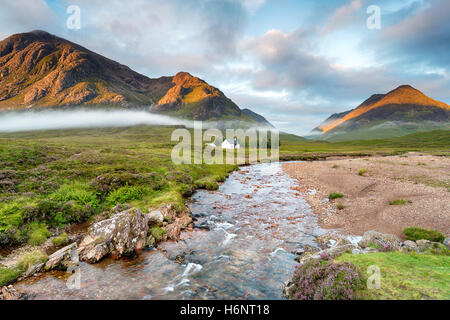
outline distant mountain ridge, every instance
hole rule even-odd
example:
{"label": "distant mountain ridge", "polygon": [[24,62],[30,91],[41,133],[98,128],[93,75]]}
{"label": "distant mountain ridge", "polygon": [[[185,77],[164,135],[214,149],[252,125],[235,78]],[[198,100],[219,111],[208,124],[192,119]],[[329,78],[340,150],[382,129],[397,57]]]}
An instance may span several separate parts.
{"label": "distant mountain ridge", "polygon": [[419,131],[427,131],[427,126],[431,130],[437,129],[443,127],[450,127],[450,106],[443,102],[432,99],[410,85],[403,85],[385,94],[374,94],[356,108],[345,112],[334,114],[328,118],[313,131],[323,134],[321,137],[326,139],[330,137],[353,133],[364,130],[372,130],[373,133],[376,128],[385,129],[390,128],[383,136],[389,136],[389,130],[396,130],[398,135],[402,133],[401,126],[405,125],[405,134],[411,133],[415,131],[414,126]]}
{"label": "distant mountain ridge", "polygon": [[185,72],[181,72],[174,76],[152,79],[136,72],[126,66],[102,56],[81,46],[40,30],[27,33],[15,34],[0,42],[0,110],[23,109],[41,107],[51,107],[89,105],[96,106],[140,107],[149,106],[152,111],[199,120],[235,120],[264,125],[259,116],[250,115],[242,110],[219,90],[204,81]]}

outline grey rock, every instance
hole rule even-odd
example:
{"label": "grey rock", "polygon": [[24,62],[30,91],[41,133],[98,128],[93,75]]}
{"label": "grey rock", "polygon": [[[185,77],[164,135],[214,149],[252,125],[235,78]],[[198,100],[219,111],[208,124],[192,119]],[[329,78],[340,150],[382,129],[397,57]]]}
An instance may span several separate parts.
{"label": "grey rock", "polygon": [[405,251],[418,251],[418,247],[416,243],[416,242],[408,240],[407,240],[403,243],[403,247]]}
{"label": "grey rock", "polygon": [[418,249],[418,251],[423,252],[427,250],[430,250],[435,253],[438,254],[444,253],[447,249],[447,247],[443,244],[442,243],[429,241],[430,240],[420,239],[422,240],[417,240],[416,242]]}
{"label": "grey rock", "polygon": [[153,224],[162,225],[163,221],[164,221],[164,217],[160,210],[153,210],[155,211],[151,211],[148,215],[149,223]]}
{"label": "grey rock", "polygon": [[292,280],[288,280],[283,284],[282,289],[284,296],[289,299],[292,299],[295,292],[295,286]]}
{"label": "grey rock", "polygon": [[48,260],[45,264],[45,270],[53,270],[51,269],[65,270],[72,266],[78,266],[79,260],[77,249],[77,243],[73,243],[61,249],[50,255]]}
{"label": "grey rock", "polygon": [[318,244],[321,249],[325,249],[334,246],[338,246],[352,243],[350,241],[344,238],[334,234],[328,233],[326,233],[317,237],[314,241]]}
{"label": "grey rock", "polygon": [[419,240],[417,240],[416,243],[418,250],[422,252],[423,251],[427,250],[427,249],[431,248],[431,241],[423,239]]}
{"label": "grey rock", "polygon": [[0,289],[1,296],[0,294],[0,300],[21,300],[25,298],[25,294],[22,293],[15,289],[14,289],[12,285],[8,286],[9,287],[5,286]]}
{"label": "grey rock", "polygon": [[149,228],[148,223],[149,216],[142,213],[139,209],[133,208],[115,215],[111,218],[99,222],[90,227],[86,235],[83,239],[78,250],[79,255],[81,260],[92,263],[96,263],[104,257],[110,254],[117,257],[131,254],[136,250],[142,249],[147,246],[149,242],[148,233]]}
{"label": "grey rock", "polygon": [[401,244],[400,239],[396,236],[392,234],[383,234],[376,231],[371,230],[364,233],[363,237],[358,244],[361,248],[367,248],[372,244],[378,247],[383,248],[387,248],[391,251],[395,251],[401,249]]}
{"label": "grey rock", "polygon": [[445,238],[447,239],[444,239],[443,243],[447,248],[448,249],[450,250],[450,238]]}
{"label": "grey rock", "polygon": [[323,250],[316,252],[310,252],[296,258],[296,259],[299,263],[303,263],[314,259],[320,259],[324,257],[330,258],[334,258],[339,256],[347,252],[352,252],[355,250],[359,250],[359,249],[356,245],[350,244],[343,244],[341,245],[334,245],[333,247]]}
{"label": "grey rock", "polygon": [[25,272],[23,276],[25,277],[29,277],[34,275],[35,274],[39,272],[44,268],[45,264],[46,263],[38,263],[40,264],[35,264],[29,267],[26,272]]}
{"label": "grey rock", "polygon": [[341,245],[336,245],[330,248],[323,251],[324,252],[325,252],[331,257],[336,257],[341,255],[347,252],[353,252],[353,250],[359,250],[357,246],[352,244],[343,244]]}
{"label": "grey rock", "polygon": [[201,229],[210,230],[210,226],[209,226],[208,222],[204,221],[205,222],[198,223],[194,223],[193,227],[199,229]]}

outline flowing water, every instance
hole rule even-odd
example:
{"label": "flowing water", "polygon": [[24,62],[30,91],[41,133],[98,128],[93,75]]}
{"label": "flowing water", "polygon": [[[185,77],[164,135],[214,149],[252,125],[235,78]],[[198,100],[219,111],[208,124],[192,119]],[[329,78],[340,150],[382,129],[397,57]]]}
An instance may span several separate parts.
{"label": "flowing water", "polygon": [[313,239],[324,232],[318,226],[316,218],[300,193],[293,189],[296,182],[283,172],[280,164],[258,164],[241,168],[240,171],[232,173],[216,192],[201,190],[195,193],[190,206],[195,222],[195,230],[182,232],[181,241],[163,243],[156,249],[145,250],[136,257],[117,260],[106,259],[95,265],[80,263],[80,289],[71,289],[67,288],[68,273],[53,271],[36,278],[31,278],[17,284],[18,289],[26,292],[33,299],[155,299],[282,299],[282,284],[291,276],[296,264],[294,251],[306,244],[314,245]]}

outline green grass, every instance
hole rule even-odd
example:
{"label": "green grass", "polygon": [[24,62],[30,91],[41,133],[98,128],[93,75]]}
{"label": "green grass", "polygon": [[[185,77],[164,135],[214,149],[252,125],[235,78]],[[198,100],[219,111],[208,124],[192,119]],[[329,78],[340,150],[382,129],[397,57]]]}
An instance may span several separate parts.
{"label": "green grass", "polygon": [[155,238],[156,242],[158,242],[162,240],[165,233],[165,230],[158,226],[152,226],[150,230],[151,235]]}
{"label": "green grass", "polygon": [[355,136],[355,140],[330,142],[329,141],[309,140],[285,141],[280,133],[280,158],[288,160],[292,159],[320,159],[320,156],[329,155],[355,155],[366,156],[378,154],[381,155],[389,155],[402,154],[409,151],[422,152],[444,155],[450,155],[450,130],[437,130],[433,131],[425,132],[411,134],[399,137],[367,140],[357,140],[359,136]]}
{"label": "green grass", "polygon": [[401,199],[395,199],[397,200],[390,201],[389,204],[392,205],[404,205],[406,203],[405,200]]}
{"label": "green grass", "polygon": [[330,193],[328,197],[331,201],[332,200],[339,198],[343,198],[344,196],[343,194],[335,192],[331,193]]}
{"label": "green grass", "polygon": [[358,175],[363,176],[368,172],[366,169],[361,169],[358,171]]}
{"label": "green grass", "polygon": [[28,253],[22,256],[17,265],[17,269],[23,272],[27,271],[29,267],[35,264],[43,263],[43,262],[47,261],[47,256],[40,251],[39,250],[35,250],[33,251]]}
{"label": "green grass", "polygon": [[[175,165],[171,160],[171,150],[177,143],[169,140],[174,127],[164,126],[137,126],[133,127],[94,129],[72,129],[0,134],[0,221],[0,243],[42,243],[48,235],[43,226],[50,232],[56,233],[57,228],[91,219],[100,212],[109,212],[116,203],[126,203],[146,211],[164,204],[171,203],[181,209],[185,206],[187,197],[199,188],[214,190],[218,188],[218,182],[224,181],[231,171],[237,169],[236,165],[209,165],[203,164]],[[450,149],[450,131],[436,131],[389,139],[339,142],[313,141],[287,134],[280,133],[280,160],[306,160],[323,159],[330,155],[346,155],[399,154],[409,151],[418,151],[446,155]],[[33,229],[36,224],[42,227]]]}
{"label": "green grass", "polygon": [[0,242],[8,244],[29,242],[36,245],[46,240],[52,231],[56,234],[56,227],[87,221],[100,212],[110,211],[118,203],[128,203],[145,211],[169,203],[176,205],[178,209],[183,209],[189,195],[199,188],[216,188],[217,182],[224,181],[231,171],[237,169],[236,165],[213,165],[197,164],[175,165],[171,159],[171,152],[176,143],[169,140],[174,127],[156,126],[139,126],[130,128],[90,129],[78,129],[28,132],[0,135],[0,181],[9,180],[6,184],[0,183]]}
{"label": "green grass", "polygon": [[0,287],[7,285],[15,281],[21,275],[21,271],[16,268],[1,268],[0,266]]}
{"label": "green grass", "polygon": [[48,230],[45,224],[43,223],[37,224],[39,223],[33,223],[29,225],[28,238],[28,243],[35,246],[43,244],[51,234]]}
{"label": "green grass", "polygon": [[354,255],[350,254],[345,254],[335,259],[338,262],[348,261],[356,265],[361,271],[363,275],[368,276],[367,272],[368,266],[377,266],[380,268],[381,281],[381,288],[371,290],[366,287],[359,294],[365,299],[384,299],[393,300],[416,299],[439,299],[446,300],[450,299],[450,255],[442,255],[411,253],[403,253],[399,251],[397,252],[383,252]]}
{"label": "green grass", "polygon": [[69,242],[70,241],[66,232],[64,232],[58,236],[53,238],[52,241],[53,244],[58,247],[59,246],[67,245]]}
{"label": "green grass", "polygon": [[437,231],[433,230],[428,230],[415,227],[408,227],[403,230],[403,234],[405,235],[406,240],[416,241],[419,240],[423,239],[435,242],[441,242],[441,243],[445,240],[445,236],[441,233]]}

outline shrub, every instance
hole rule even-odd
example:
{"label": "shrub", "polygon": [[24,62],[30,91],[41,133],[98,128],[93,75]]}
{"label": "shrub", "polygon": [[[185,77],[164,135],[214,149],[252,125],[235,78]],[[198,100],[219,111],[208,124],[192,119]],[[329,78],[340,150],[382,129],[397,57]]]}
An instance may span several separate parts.
{"label": "shrub", "polygon": [[337,209],[339,210],[343,210],[346,206],[342,204],[337,204]]}
{"label": "shrub", "polygon": [[331,167],[334,168],[338,168],[339,166],[335,164]]}
{"label": "shrub", "polygon": [[5,231],[11,228],[18,227],[22,224],[23,220],[23,212],[20,203],[17,202],[3,203],[0,202],[0,232]]}
{"label": "shrub", "polygon": [[85,221],[90,216],[94,213],[94,209],[88,204],[83,205],[75,202],[76,201],[69,201],[64,203],[58,212],[52,214],[54,222],[58,224],[64,224],[72,222],[78,222]]}
{"label": "shrub", "polygon": [[397,200],[390,201],[389,204],[392,205],[402,205],[406,203],[403,199],[395,199]]}
{"label": "shrub", "polygon": [[162,240],[164,235],[166,231],[167,230],[165,230],[158,226],[153,226],[150,230],[151,235],[154,237],[157,242],[161,241]]}
{"label": "shrub", "polygon": [[106,173],[98,176],[90,181],[90,185],[93,189],[99,193],[103,194],[107,194],[116,189],[126,186],[144,185],[155,190],[159,190],[163,187],[164,183],[162,178],[160,174],[155,173],[145,174],[147,175],[139,174],[135,174],[127,172],[120,173]]}
{"label": "shrub", "polygon": [[21,273],[18,269],[14,268],[0,268],[0,287],[7,285],[11,283],[17,279],[21,274]]}
{"label": "shrub", "polygon": [[344,300],[357,299],[356,290],[363,287],[363,281],[357,268],[352,264],[348,262],[339,263],[335,263],[331,261],[325,261],[313,260],[299,265],[296,269],[293,276],[294,290],[293,298],[299,300]]}
{"label": "shrub", "polygon": [[23,272],[27,271],[30,266],[41,263],[46,262],[48,257],[40,251],[39,250],[35,250],[33,251],[28,253],[22,256],[19,261],[17,265],[18,271],[19,269],[22,273]]}
{"label": "shrub", "polygon": [[339,198],[342,198],[343,196],[343,194],[334,192],[329,194],[329,199],[332,200]]}
{"label": "shrub", "polygon": [[65,232],[60,235],[52,239],[52,243],[56,246],[62,246],[68,244],[69,240],[70,241],[66,233]]}
{"label": "shrub", "polygon": [[46,224],[41,224],[33,223],[28,226],[28,243],[31,245],[40,245],[46,241],[46,240],[51,234],[47,229]]}
{"label": "shrub", "polygon": [[94,208],[100,203],[95,193],[91,191],[84,185],[80,183],[72,183],[70,184],[66,184],[59,187],[56,191],[49,195],[49,198],[55,200],[53,201],[62,202],[74,201],[81,205],[88,205],[93,208]]}
{"label": "shrub", "polygon": [[443,242],[445,238],[445,236],[441,233],[437,231],[433,230],[428,230],[415,227],[408,227],[403,230],[403,234],[405,235],[407,241],[408,240],[415,241],[423,239],[435,242]]}
{"label": "shrub", "polygon": [[213,177],[206,177],[195,181],[195,183],[196,187],[202,189],[213,190],[217,190],[219,186]]}
{"label": "shrub", "polygon": [[109,204],[125,203],[131,200],[140,200],[145,194],[146,193],[144,188],[143,187],[135,186],[125,186],[111,192],[108,196],[106,200]]}
{"label": "shrub", "polygon": [[367,173],[367,170],[365,169],[361,169],[358,171],[358,175],[362,176]]}

